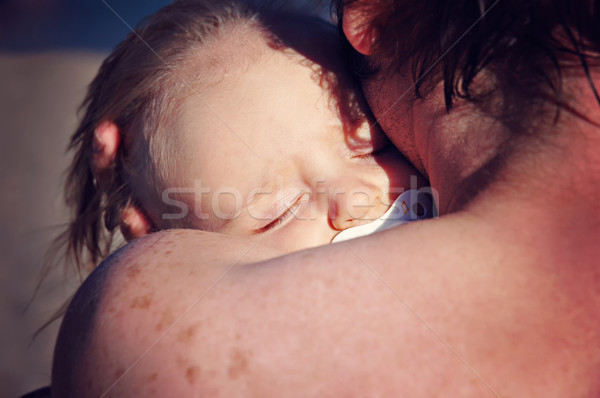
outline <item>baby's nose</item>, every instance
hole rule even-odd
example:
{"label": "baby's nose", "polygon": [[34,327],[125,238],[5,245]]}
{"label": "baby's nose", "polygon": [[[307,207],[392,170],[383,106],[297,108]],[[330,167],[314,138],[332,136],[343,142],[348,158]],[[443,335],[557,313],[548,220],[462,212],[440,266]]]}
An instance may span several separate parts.
{"label": "baby's nose", "polygon": [[329,198],[329,205],[328,216],[332,227],[337,230],[340,231],[353,227],[371,222],[384,214],[388,206],[384,202],[382,197],[383,193],[380,190],[373,187],[364,187],[364,189],[335,193],[334,196]]}

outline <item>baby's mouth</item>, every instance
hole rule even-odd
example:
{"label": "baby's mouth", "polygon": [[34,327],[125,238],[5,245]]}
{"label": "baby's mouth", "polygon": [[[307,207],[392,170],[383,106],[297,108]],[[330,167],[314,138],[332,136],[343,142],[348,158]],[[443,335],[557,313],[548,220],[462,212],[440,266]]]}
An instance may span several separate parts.
{"label": "baby's mouth", "polygon": [[435,215],[431,196],[427,193],[416,190],[409,190],[404,192],[395,200],[387,211],[382,216],[371,222],[354,227],[349,228],[340,232],[332,239],[331,243],[336,243],[365,236],[404,224],[408,222],[431,218]]}

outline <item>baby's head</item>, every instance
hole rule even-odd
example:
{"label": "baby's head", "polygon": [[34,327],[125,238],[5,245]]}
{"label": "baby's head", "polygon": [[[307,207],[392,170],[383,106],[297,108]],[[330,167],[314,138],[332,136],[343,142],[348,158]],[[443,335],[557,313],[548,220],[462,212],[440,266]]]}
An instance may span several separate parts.
{"label": "baby's head", "polygon": [[125,231],[133,237],[152,229],[195,228],[263,239],[288,251],[330,242],[338,231],[379,217],[403,188],[412,170],[378,130],[370,127],[362,99],[344,66],[343,47],[334,27],[313,16],[281,10],[258,10],[238,1],[193,0],[176,2],[151,17],[144,27],[121,43],[104,62],[84,102],[85,115],[69,146],[76,153],[67,182],[67,201],[76,211],[66,238],[78,263],[83,262],[80,256],[87,248],[92,266],[109,251],[116,230],[130,214],[143,218],[146,228]]}

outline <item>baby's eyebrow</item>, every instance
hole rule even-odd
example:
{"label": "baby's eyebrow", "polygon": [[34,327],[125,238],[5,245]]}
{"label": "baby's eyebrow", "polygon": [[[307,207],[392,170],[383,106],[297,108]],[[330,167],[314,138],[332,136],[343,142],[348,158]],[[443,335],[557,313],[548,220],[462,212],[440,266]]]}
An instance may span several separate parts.
{"label": "baby's eyebrow", "polygon": [[249,190],[248,195],[252,195],[252,200],[248,197],[246,200],[246,206],[244,206],[244,210],[250,205],[254,206],[266,200],[268,196],[276,191],[276,184],[274,181],[273,174],[268,172],[270,170],[263,169],[257,181],[256,187]]}
{"label": "baby's eyebrow", "polygon": [[248,215],[252,216],[251,211],[258,211],[262,215],[264,210],[273,206],[275,202],[276,195],[274,196],[276,189],[270,184],[257,189],[253,193],[249,193],[252,197],[248,197],[246,202],[242,209],[242,213],[240,214],[240,218]]}
{"label": "baby's eyebrow", "polygon": [[[274,199],[277,192],[276,188],[271,181],[261,185],[257,184],[260,187],[250,190],[245,198],[239,214],[234,219],[241,219],[249,217],[253,217],[252,210],[256,213],[262,215],[263,209],[270,207],[275,203]],[[230,225],[233,220],[228,218],[222,227],[223,229]]]}

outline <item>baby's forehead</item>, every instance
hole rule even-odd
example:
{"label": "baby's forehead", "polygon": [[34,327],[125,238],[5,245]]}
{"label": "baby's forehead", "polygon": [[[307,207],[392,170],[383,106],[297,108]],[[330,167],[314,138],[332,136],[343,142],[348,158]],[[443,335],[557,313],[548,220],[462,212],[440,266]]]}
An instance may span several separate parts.
{"label": "baby's forehead", "polygon": [[[344,132],[350,137],[355,136],[355,131],[362,123],[368,113],[359,85],[355,83],[345,63],[343,42],[334,27],[322,21],[312,21],[308,24],[301,20],[294,20],[293,23],[278,22],[270,25],[268,29],[262,25],[248,22],[231,25],[212,40],[194,51],[183,78],[190,83],[186,93],[179,98],[184,101],[191,96],[217,95],[223,99],[230,95],[237,82],[250,70],[255,71],[273,62],[280,63],[283,69],[287,68],[284,64],[289,62],[303,67],[310,76],[314,84],[320,88],[323,98],[344,127]],[[266,83],[273,83],[269,87],[289,84],[292,76],[279,73],[263,77]],[[296,92],[290,92],[285,95],[303,95],[298,87]],[[265,91],[264,86],[258,91]]]}
{"label": "baby's forehead", "polygon": [[216,84],[225,79],[231,79],[245,72],[249,66],[268,56],[276,54],[285,54],[290,61],[300,63],[315,70],[323,70],[337,74],[347,74],[347,68],[343,61],[344,59],[342,41],[334,26],[314,17],[304,16],[293,17],[288,15],[277,20],[275,16],[268,26],[251,20],[247,20],[229,24],[202,45],[192,49],[183,66],[181,74],[187,80],[206,87]]}
{"label": "baby's forehead", "polygon": [[247,69],[248,65],[258,62],[266,53],[269,49],[266,39],[257,29],[245,26],[232,26],[216,35],[211,40],[204,44],[191,49],[185,62],[180,69],[179,73],[183,79],[190,83],[195,87],[207,88],[219,83],[225,79],[241,75]]}

